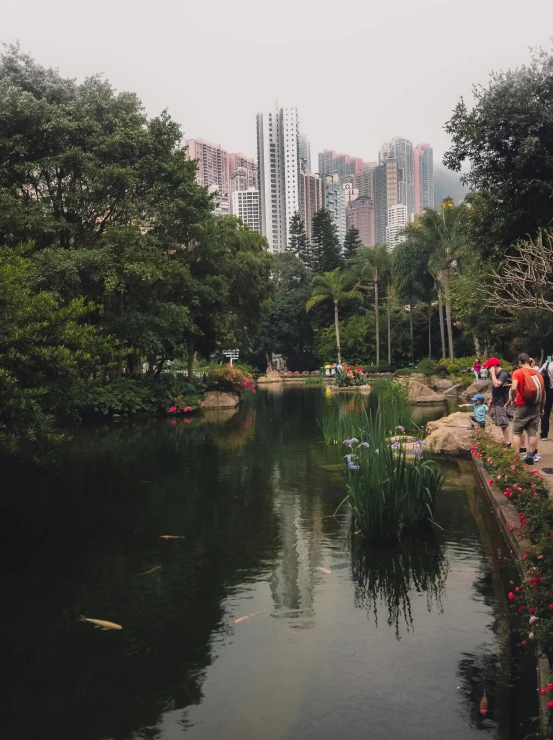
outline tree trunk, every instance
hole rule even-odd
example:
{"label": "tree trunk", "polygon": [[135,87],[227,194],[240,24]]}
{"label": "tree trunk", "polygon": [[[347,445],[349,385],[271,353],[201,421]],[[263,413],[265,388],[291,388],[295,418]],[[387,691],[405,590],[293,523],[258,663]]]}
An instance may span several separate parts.
{"label": "tree trunk", "polygon": [[412,357],[413,363],[415,360],[415,351],[414,338],[413,315],[413,306],[412,297],[410,297],[409,310],[410,332],[411,349],[412,353]]}
{"label": "tree trunk", "polygon": [[188,361],[187,366],[188,380],[192,383],[193,375],[193,367],[195,351],[194,352],[195,345],[194,341],[191,337],[188,341]]}
{"label": "tree trunk", "polygon": [[449,351],[449,358],[452,362],[454,359],[453,346],[451,313],[450,294],[450,268],[448,267],[444,272],[445,302],[446,319]]}
{"label": "tree trunk", "polygon": [[476,357],[480,358],[483,356],[478,338],[475,336],[473,336],[473,340],[474,344]]}
{"label": "tree trunk", "polygon": [[378,366],[380,362],[380,348],[379,325],[379,307],[378,286],[377,277],[376,275],[374,284],[375,300],[375,329],[376,351],[376,365]]}
{"label": "tree trunk", "polygon": [[432,304],[430,301],[428,304],[428,357],[431,358],[432,354],[432,331],[431,327],[432,323]]}
{"label": "tree trunk", "polygon": [[273,371],[274,370],[273,366],[269,353],[266,353],[265,356],[266,356],[267,368],[266,372],[268,373]]}
{"label": "tree trunk", "polygon": [[442,287],[438,286],[438,307],[440,328],[441,342],[442,354],[442,358],[446,359],[446,353],[445,334],[443,314],[443,304],[441,292],[441,288]]}
{"label": "tree trunk", "polygon": [[388,365],[391,365],[391,320],[390,297],[390,286],[388,286],[387,303],[387,327],[388,337],[387,335],[388,343]]}
{"label": "tree trunk", "polygon": [[341,350],[340,341],[339,322],[338,305],[338,301],[334,299],[335,328],[336,334],[337,355],[338,359],[338,364],[341,364]]}

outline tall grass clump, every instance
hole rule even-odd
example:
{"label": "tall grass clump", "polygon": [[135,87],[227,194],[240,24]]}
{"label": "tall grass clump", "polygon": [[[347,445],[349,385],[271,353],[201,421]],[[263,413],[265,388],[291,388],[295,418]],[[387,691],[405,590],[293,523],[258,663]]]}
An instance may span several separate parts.
{"label": "tall grass clump", "polygon": [[433,513],[437,494],[443,485],[444,475],[440,466],[428,457],[424,441],[416,441],[411,444],[396,439],[390,440],[386,426],[380,415],[369,412],[364,425],[364,439],[353,437],[342,440],[349,449],[346,456],[348,478],[347,487],[348,493],[343,503],[347,502],[353,513],[354,526],[368,539],[387,539],[399,536],[404,529],[413,528],[433,519]]}

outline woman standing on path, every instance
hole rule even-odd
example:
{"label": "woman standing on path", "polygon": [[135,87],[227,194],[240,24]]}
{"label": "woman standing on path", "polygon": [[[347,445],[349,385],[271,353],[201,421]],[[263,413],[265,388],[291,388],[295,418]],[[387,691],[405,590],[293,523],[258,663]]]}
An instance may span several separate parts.
{"label": "woman standing on path", "polygon": [[473,365],[473,370],[475,377],[475,381],[479,380],[480,373],[482,366],[479,358],[477,357]]}

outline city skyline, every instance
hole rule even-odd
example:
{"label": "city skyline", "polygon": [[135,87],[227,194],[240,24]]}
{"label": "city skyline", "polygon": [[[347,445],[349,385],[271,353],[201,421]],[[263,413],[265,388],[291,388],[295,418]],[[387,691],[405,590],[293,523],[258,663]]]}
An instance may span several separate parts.
{"label": "city skyline", "polygon": [[[21,49],[46,66],[58,67],[62,75],[80,79],[100,73],[119,91],[136,91],[149,115],[157,117],[164,108],[181,125],[185,139],[202,138],[219,143],[222,148],[254,157],[256,152],[255,134],[250,124],[258,111],[270,107],[276,98],[300,109],[302,129],[311,139],[312,153],[328,148],[354,153],[365,161],[373,161],[382,141],[398,133],[414,142],[432,141],[437,166],[450,142],[443,128],[461,96],[471,105],[474,84],[487,84],[492,70],[513,68],[529,62],[529,47],[549,46],[549,29],[553,22],[553,4],[548,0],[530,0],[529,12],[520,14],[514,0],[466,1],[453,33],[447,32],[443,9],[437,0],[421,0],[415,4],[400,0],[395,5],[394,55],[390,54],[389,37],[376,31],[389,23],[389,8],[383,3],[368,7],[358,0],[347,5],[347,13],[355,21],[345,43],[337,44],[333,26],[325,19],[334,7],[307,0],[299,5],[286,0],[277,18],[268,19],[251,0],[247,0],[239,16],[233,7],[216,0],[209,6],[194,8],[194,23],[208,34],[190,34],[183,46],[182,32],[189,24],[191,11],[179,2],[168,0],[163,13],[131,12],[129,3],[111,4],[101,0],[93,15],[87,18],[87,34],[81,33],[82,13],[67,13],[65,0],[53,0],[48,6],[33,0],[24,5],[10,4],[2,15],[2,42],[21,43]],[[232,78],[221,74],[221,60],[234,60],[236,38],[243,38],[256,61],[248,67],[248,85],[237,87]],[[303,73],[317,63],[313,45],[304,41],[306,36],[316,39],[318,47],[342,52],[347,62],[347,76],[341,64],[321,75],[310,75],[307,92]],[[365,52],[367,37],[370,41],[372,60],[386,60],[386,73],[372,74]],[[428,40],[417,42],[414,29],[424,29]],[[336,90],[333,104],[329,104],[328,89]],[[369,82],[368,95],[359,95]]]}

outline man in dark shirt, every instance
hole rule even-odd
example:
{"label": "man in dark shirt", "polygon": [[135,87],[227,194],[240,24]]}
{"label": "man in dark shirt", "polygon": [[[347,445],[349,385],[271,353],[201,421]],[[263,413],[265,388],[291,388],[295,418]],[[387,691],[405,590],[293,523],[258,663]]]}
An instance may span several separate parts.
{"label": "man in dark shirt", "polygon": [[509,398],[510,380],[510,374],[500,366],[500,359],[493,357],[484,362],[483,367],[490,369],[490,378],[492,382],[492,395],[489,413],[494,412],[496,425],[500,427],[502,431],[505,445],[510,448],[511,444],[509,433],[509,419],[507,411]]}

